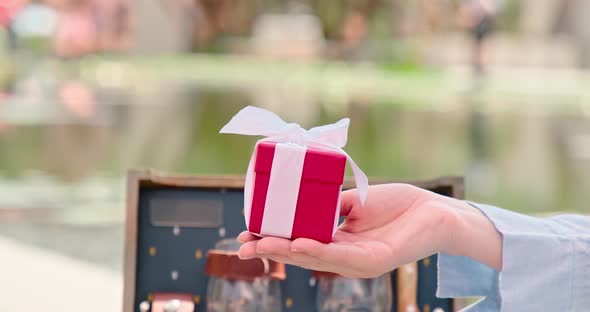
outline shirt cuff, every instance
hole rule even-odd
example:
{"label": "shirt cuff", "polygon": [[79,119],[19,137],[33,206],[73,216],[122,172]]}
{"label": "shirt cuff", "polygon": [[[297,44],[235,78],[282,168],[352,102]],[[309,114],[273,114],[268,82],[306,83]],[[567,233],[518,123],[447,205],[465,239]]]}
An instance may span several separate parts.
{"label": "shirt cuff", "polygon": [[[503,244],[502,253],[503,264],[502,269],[497,278],[498,288],[492,291],[488,296],[497,297],[502,311],[506,312],[517,311],[574,311],[574,284],[577,279],[573,277],[578,271],[575,266],[575,242],[570,235],[565,235],[561,225],[549,219],[535,218],[490,206],[477,204],[471,204],[483,212],[491,221],[502,235]],[[578,283],[588,283],[583,280]]]}
{"label": "shirt cuff", "polygon": [[502,235],[502,254],[503,264],[502,271],[498,272],[470,258],[440,254],[438,259],[439,271],[437,297],[472,297],[483,296],[486,297],[464,311],[499,311],[507,312],[516,311],[586,311],[590,305],[590,234],[587,230],[590,218],[580,216],[561,216],[553,218],[535,218],[490,206],[470,203],[486,215]]}
{"label": "shirt cuff", "polygon": [[468,257],[462,256],[456,256],[440,253],[438,256],[438,280],[437,297],[444,298],[480,297],[489,295],[493,290],[497,288],[498,272],[492,268],[478,262]]}
{"label": "shirt cuff", "polygon": [[580,237],[574,241],[574,257],[575,273],[573,276],[573,294],[572,311],[582,311],[587,310],[590,306],[590,236],[586,237]]}

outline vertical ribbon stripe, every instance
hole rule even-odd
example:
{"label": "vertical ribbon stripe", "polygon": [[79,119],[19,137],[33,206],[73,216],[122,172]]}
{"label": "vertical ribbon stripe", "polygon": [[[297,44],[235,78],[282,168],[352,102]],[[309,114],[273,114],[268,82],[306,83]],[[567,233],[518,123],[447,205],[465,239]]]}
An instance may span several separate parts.
{"label": "vertical ribbon stripe", "polygon": [[262,221],[261,234],[290,238],[292,232],[299,193],[306,152],[306,147],[289,143],[280,143],[276,145],[272,165]]}

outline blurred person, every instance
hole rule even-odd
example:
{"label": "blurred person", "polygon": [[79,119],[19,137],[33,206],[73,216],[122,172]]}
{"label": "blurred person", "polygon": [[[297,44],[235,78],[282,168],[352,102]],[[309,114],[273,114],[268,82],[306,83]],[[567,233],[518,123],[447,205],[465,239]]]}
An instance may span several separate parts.
{"label": "blurred person", "polygon": [[64,58],[70,58],[83,56],[97,51],[98,47],[98,40],[97,27],[94,19],[91,2],[88,0],[65,0],[59,12],[59,21],[54,40],[54,48],[57,55]]}
{"label": "blurred person", "polygon": [[238,238],[243,244],[239,251],[240,258],[264,258],[309,269],[336,273],[347,277],[364,278],[377,277],[398,267],[438,253],[438,297],[486,297],[467,309],[471,311],[586,311],[590,305],[590,217],[577,215],[560,215],[548,218],[535,218],[488,205],[472,203],[447,197],[406,184],[386,184],[370,186],[365,206],[361,206],[356,190],[344,191],[341,196],[341,215],[347,217],[335,233],[332,243],[326,244],[306,238],[291,240],[274,237],[259,238],[248,232],[242,232]]}
{"label": "blurred person", "polygon": [[369,34],[369,21],[370,17],[374,12],[378,6],[378,0],[367,0],[363,1],[359,1],[350,6],[343,18],[340,27],[340,37],[342,52],[345,56],[353,57],[359,54],[359,50],[367,39]]}
{"label": "blurred person", "polygon": [[368,29],[367,20],[365,16],[358,10],[354,10],[346,16],[342,25],[341,32],[342,40],[344,45],[350,47],[357,47],[363,40],[367,35]]}
{"label": "blurred person", "polygon": [[460,15],[463,25],[469,29],[473,42],[473,48],[472,63],[474,71],[477,75],[483,73],[486,60],[486,40],[491,34],[495,25],[496,18],[503,6],[503,0],[464,0],[460,8]]}
{"label": "blurred person", "polygon": [[0,3],[0,28],[5,28],[7,33],[8,46],[11,50],[15,50],[17,47],[17,38],[13,28],[12,22],[14,17],[25,4],[27,0],[7,0]]}
{"label": "blurred person", "polygon": [[219,36],[227,33],[238,34],[248,34],[250,30],[252,22],[256,19],[257,7],[245,1],[227,0],[195,0],[196,9],[195,11],[196,21],[195,40],[198,47],[205,46],[215,41]]}
{"label": "blurred person", "polygon": [[129,44],[128,39],[130,28],[129,23],[130,16],[128,4],[126,0],[96,0],[93,6],[94,18],[97,29],[97,34],[98,46],[101,51],[118,51],[125,50]]}
{"label": "blurred person", "polygon": [[15,38],[19,46],[23,46],[31,50],[45,50],[50,39],[54,34],[58,20],[57,14],[55,10],[42,0],[32,0],[22,6],[14,16],[11,23]]}
{"label": "blurred person", "polygon": [[196,0],[195,3],[196,6],[197,22],[195,26],[195,34],[197,45],[202,46],[211,43],[227,26],[228,18],[231,14],[232,9],[235,5],[234,0]]}
{"label": "blurred person", "polygon": [[468,28],[472,43],[471,65],[474,76],[473,84],[470,91],[467,94],[467,100],[470,105],[470,137],[473,153],[472,158],[472,163],[466,176],[471,182],[478,193],[492,193],[496,188],[496,177],[492,167],[488,162],[489,152],[489,136],[481,108],[484,103],[478,98],[478,94],[485,88],[485,81],[484,77],[487,60],[487,46],[488,40],[494,29],[497,17],[501,11],[504,5],[504,0],[463,0],[459,10],[462,25]]}

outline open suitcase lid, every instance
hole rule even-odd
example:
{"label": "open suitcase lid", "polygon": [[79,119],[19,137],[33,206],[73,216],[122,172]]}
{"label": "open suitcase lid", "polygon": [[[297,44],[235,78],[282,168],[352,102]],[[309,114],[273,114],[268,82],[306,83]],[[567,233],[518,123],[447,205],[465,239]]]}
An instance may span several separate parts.
{"label": "open suitcase lid", "polygon": [[[153,302],[154,296],[163,293],[178,293],[190,295],[197,311],[205,311],[208,277],[205,273],[208,252],[215,247],[216,242],[228,237],[235,237],[246,228],[243,221],[243,192],[244,178],[240,176],[228,177],[199,177],[161,174],[150,171],[131,171],[128,177],[127,210],[125,230],[124,289],[123,312],[139,311],[139,304],[145,301]],[[304,312],[315,311],[316,290],[312,271],[286,265],[286,279],[281,281],[283,311]],[[417,262],[418,271],[415,301],[421,311],[433,310],[438,307],[450,312],[457,307],[456,300],[435,298],[437,276],[435,255]],[[459,178],[442,178],[428,181],[397,181],[416,185],[443,195],[463,198],[463,180]],[[195,208],[196,212],[184,217],[184,226],[173,226],[179,219],[174,216],[159,216],[170,222],[164,223],[153,222],[151,212],[154,202]],[[392,275],[393,302],[392,311],[397,311],[398,285],[395,270]],[[344,179],[343,189],[354,187],[354,182]],[[387,179],[370,181],[374,184],[396,182]],[[216,211],[201,214],[208,209]]]}

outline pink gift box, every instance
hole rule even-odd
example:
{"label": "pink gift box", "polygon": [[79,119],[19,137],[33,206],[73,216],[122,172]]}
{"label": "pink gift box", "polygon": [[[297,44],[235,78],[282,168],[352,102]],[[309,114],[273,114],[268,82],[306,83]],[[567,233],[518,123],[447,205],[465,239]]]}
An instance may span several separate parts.
{"label": "pink gift box", "polygon": [[219,132],[267,137],[258,142],[249,164],[245,180],[244,197],[244,214],[247,227],[250,232],[260,236],[274,236],[292,239],[305,237],[323,242],[330,242],[337,228],[340,211],[339,203],[346,163],[350,163],[358,192],[360,204],[364,205],[368,191],[368,180],[366,176],[353,160],[342,148],[346,145],[348,128],[350,120],[346,117],[335,123],[312,128],[307,130],[294,123],[287,123],[274,113],[260,108],[249,106],[241,110]]}
{"label": "pink gift box", "polygon": [[[291,217],[286,206],[271,206],[267,205],[267,197],[271,180],[271,175],[277,176],[286,175],[285,179],[292,179],[292,165],[288,168],[278,167],[274,161],[277,143],[269,142],[262,142],[257,145],[254,172],[255,172],[250,217],[248,224],[248,231],[260,235],[280,236],[293,239],[304,237],[314,239],[323,242],[330,242],[338,224],[339,212],[339,201],[346,164],[346,157],[338,152],[304,147],[304,159],[298,184],[298,190],[292,220],[283,220]],[[284,153],[297,153],[300,151],[290,151],[288,147]],[[276,213],[265,211],[268,209],[279,209]],[[271,230],[278,227],[280,234]],[[285,190],[289,193],[297,190]]]}

